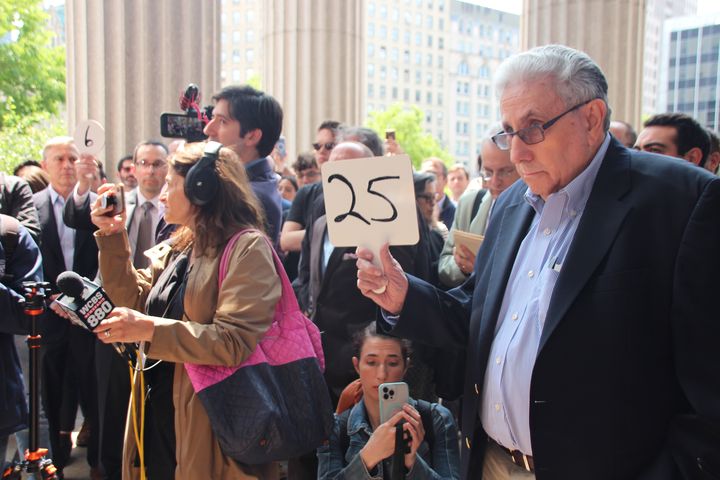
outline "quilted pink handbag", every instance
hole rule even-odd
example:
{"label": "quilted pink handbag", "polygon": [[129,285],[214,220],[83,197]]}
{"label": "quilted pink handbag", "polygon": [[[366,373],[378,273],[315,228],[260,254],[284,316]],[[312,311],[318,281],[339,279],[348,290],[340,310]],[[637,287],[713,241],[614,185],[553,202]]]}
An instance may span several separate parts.
{"label": "quilted pink handbag", "polygon": [[[195,391],[206,409],[213,430],[224,453],[241,463],[251,465],[297,457],[318,447],[329,437],[333,422],[331,403],[323,376],[324,362],[319,329],[300,312],[292,287],[281,262],[267,238],[263,237],[273,253],[275,266],[282,283],[282,295],[277,304],[272,325],[259,342],[254,351],[242,364],[232,367],[184,364]],[[227,273],[231,252],[240,235],[254,230],[246,229],[235,234],[227,243],[219,267],[218,284],[220,288]]]}

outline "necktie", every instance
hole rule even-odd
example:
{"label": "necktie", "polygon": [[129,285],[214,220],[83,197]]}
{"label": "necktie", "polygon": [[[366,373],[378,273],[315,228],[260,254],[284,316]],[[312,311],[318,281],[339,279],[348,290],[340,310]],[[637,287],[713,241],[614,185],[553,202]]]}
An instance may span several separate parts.
{"label": "necktie", "polygon": [[136,269],[144,268],[149,265],[149,260],[143,253],[154,245],[154,238],[152,226],[152,212],[155,207],[151,202],[147,201],[141,206],[140,219],[138,223],[138,232],[136,241],[134,259],[133,264]]}

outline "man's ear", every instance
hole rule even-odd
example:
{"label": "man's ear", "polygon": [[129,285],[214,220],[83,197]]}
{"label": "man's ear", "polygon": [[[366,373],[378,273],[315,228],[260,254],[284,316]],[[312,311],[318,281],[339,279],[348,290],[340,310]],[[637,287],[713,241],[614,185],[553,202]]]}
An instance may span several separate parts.
{"label": "man's ear", "polygon": [[260,141],[262,137],[262,129],[257,128],[248,132],[247,132],[243,138],[247,147],[255,148]]}
{"label": "man's ear", "polygon": [[683,156],[684,159],[694,164],[699,166],[701,161],[703,157],[702,150],[698,147],[693,147],[687,152]]}
{"label": "man's ear", "polygon": [[606,103],[599,99],[595,99],[588,103],[586,111],[586,119],[588,132],[590,133],[591,141],[593,143],[597,141],[597,137],[604,137],[605,133],[604,128],[604,121],[608,113]]}

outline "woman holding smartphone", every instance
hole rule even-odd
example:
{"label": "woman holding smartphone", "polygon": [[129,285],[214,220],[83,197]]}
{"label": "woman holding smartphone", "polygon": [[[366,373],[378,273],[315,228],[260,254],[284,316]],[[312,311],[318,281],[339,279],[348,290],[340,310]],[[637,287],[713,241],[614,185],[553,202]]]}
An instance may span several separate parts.
{"label": "woman holding smartphone", "polygon": [[[94,332],[102,342],[146,342],[145,378],[149,386],[141,395],[139,373],[135,383],[135,408],[131,405],[123,455],[123,478],[148,478],[152,480],[205,478],[264,479],[278,478],[276,465],[244,466],[224,455],[212,430],[206,411],[195,393],[183,364],[234,366],[241,364],[251,353],[271,324],[276,304],[281,295],[281,283],[277,274],[270,245],[262,232],[263,216],[246,176],[243,165],[231,150],[216,144],[206,153],[202,144],[188,144],[170,157],[166,191],[161,196],[166,222],[180,226],[168,243],[160,244],[146,252],[151,261],[150,268],[137,270],[132,265],[124,216],[106,216],[109,208],[101,208],[101,199],[108,189],[101,189],[92,211],[92,219],[99,229],[96,234],[99,249],[100,267],[105,289],[117,306]],[[201,158],[204,172],[218,180],[207,204],[203,203],[184,179]],[[219,287],[218,266],[228,241],[235,233],[247,229],[255,229],[241,235],[232,249],[226,276]],[[140,397],[147,398],[147,405],[140,407]],[[157,360],[164,363],[153,368]]]}
{"label": "woman holding smartphone", "polygon": [[378,389],[382,383],[401,382],[409,365],[409,341],[383,335],[375,330],[375,323],[372,323],[355,337],[356,355],[352,361],[359,376],[363,398],[352,408],[336,416],[334,429],[327,445],[318,449],[319,468],[318,479],[322,480],[391,479],[390,473],[393,467],[391,458],[396,448],[396,425],[401,424],[409,440],[409,452],[403,456],[403,468],[407,480],[436,479],[459,479],[459,450],[455,423],[450,412],[438,403],[420,403],[410,398],[402,409],[385,422],[380,423],[380,409]]}

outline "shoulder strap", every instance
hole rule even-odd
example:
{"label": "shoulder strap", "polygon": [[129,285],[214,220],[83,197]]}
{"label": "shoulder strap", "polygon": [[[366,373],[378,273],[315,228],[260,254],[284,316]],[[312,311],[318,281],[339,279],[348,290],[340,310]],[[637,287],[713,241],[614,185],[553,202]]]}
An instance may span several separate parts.
{"label": "shoulder strap", "polygon": [[425,432],[425,439],[432,450],[434,442],[434,434],[433,421],[432,414],[433,404],[424,400],[416,399],[417,409],[421,416],[421,418]]}
{"label": "shoulder strap", "polygon": [[347,432],[347,428],[349,419],[349,415],[352,408],[350,408],[340,414],[338,418],[340,426],[340,435],[339,442],[340,440],[341,453],[342,451],[344,456],[349,448],[350,441],[349,436]]}
{"label": "shoulder strap", "polygon": [[470,220],[472,221],[475,217],[478,211],[483,198],[487,192],[487,189],[482,189],[477,192],[477,193],[475,198],[473,204],[471,211],[471,215]]}

